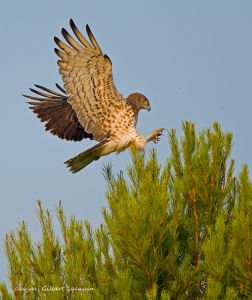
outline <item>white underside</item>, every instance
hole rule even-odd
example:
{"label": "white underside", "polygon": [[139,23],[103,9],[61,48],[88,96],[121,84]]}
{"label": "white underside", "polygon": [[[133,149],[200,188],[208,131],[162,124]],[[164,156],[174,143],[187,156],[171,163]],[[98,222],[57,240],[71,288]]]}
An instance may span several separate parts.
{"label": "white underside", "polygon": [[128,147],[133,144],[136,148],[136,150],[144,150],[146,142],[145,138],[139,133],[134,129],[132,129],[126,133],[120,135],[120,137],[113,137],[114,142],[115,140],[116,146],[116,151],[119,152],[123,151]]}

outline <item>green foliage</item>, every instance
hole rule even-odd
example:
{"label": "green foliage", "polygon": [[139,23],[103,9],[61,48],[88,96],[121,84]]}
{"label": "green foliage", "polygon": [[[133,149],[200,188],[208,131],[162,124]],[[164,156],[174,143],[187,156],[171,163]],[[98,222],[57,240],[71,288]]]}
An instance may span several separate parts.
{"label": "green foliage", "polygon": [[107,192],[108,208],[103,209],[104,224],[93,231],[87,221],[78,221],[72,216],[68,222],[60,202],[57,208],[57,215],[61,227],[62,237],[61,241],[55,236],[49,212],[44,210],[38,201],[38,215],[42,230],[42,240],[38,243],[32,243],[26,226],[23,222],[15,233],[8,234],[4,242],[9,265],[9,282],[12,293],[9,292],[5,284],[0,284],[0,294],[3,299],[154,299],[168,300],[178,299],[252,299],[252,186],[249,180],[248,169],[244,166],[239,177],[234,177],[234,161],[229,159],[232,145],[232,134],[223,133],[217,123],[197,135],[193,124],[186,121],[183,125],[184,135],[180,142],[177,138],[174,130],[169,131],[169,137],[171,153],[167,161],[160,164],[153,150],[147,159],[143,155],[132,152],[132,164],[128,167],[127,172],[114,175],[110,165],[104,168],[104,173],[107,183]]}

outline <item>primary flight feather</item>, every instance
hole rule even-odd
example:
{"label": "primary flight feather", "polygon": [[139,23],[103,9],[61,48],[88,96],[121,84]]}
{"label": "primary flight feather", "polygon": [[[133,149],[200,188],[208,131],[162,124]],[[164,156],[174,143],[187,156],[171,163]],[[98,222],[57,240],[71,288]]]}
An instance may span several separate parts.
{"label": "primary flight feather", "polygon": [[147,137],[143,137],[136,129],[138,114],[141,109],[146,109],[150,111],[150,104],[147,98],[143,95],[139,93],[130,94],[126,99],[118,92],[113,81],[111,60],[108,56],[103,54],[101,49],[90,29],[87,24],[86,29],[89,41],[81,34],[71,18],[70,25],[77,40],[72,37],[63,27],[62,34],[66,42],[63,42],[55,36],[54,40],[58,47],[54,49],[59,58],[58,62],[59,70],[64,83],[64,89],[57,84],[58,92],[49,89],[40,85],[35,85],[36,89],[29,89],[40,97],[25,95],[24,96],[34,101],[29,102],[30,107],[42,122],[45,122],[45,129],[63,139],[77,141],[87,138],[100,142],[93,147],[72,158],[65,162],[73,173],[77,172],[95,160],[110,153],[123,151],[128,147],[132,146],[139,150],[143,150],[147,142],[152,141],[157,142],[162,132],[162,128],[157,129]]}

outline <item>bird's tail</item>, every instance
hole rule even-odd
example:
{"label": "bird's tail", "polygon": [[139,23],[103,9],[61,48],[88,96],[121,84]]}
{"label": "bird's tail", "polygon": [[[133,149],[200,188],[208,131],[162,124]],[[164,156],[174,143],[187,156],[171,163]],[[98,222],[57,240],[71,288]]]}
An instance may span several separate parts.
{"label": "bird's tail", "polygon": [[114,151],[116,147],[115,146],[114,142],[105,140],[91,148],[68,160],[65,163],[70,169],[71,172],[74,173],[78,172],[85,167],[91,163],[92,161],[97,160],[102,156],[106,155]]}

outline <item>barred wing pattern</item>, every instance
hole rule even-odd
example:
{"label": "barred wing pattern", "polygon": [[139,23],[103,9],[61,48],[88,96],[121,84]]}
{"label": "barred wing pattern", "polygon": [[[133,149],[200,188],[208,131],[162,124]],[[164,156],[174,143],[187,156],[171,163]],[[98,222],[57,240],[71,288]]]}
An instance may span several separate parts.
{"label": "barred wing pattern", "polygon": [[30,89],[32,93],[39,95],[39,97],[36,96],[22,95],[34,101],[28,103],[30,104],[30,108],[37,116],[42,122],[45,122],[45,129],[55,135],[62,139],[73,141],[80,141],[85,138],[89,138],[92,139],[92,134],[86,133],[82,126],[78,120],[75,112],[71,106],[68,102],[68,97],[65,92],[63,88],[56,84],[56,86],[62,94],[49,89],[40,85],[35,85],[36,89]]}
{"label": "barred wing pattern", "polygon": [[75,25],[71,18],[70,25],[79,43],[63,28],[62,34],[68,44],[55,37],[55,41],[60,49],[55,49],[56,54],[61,58],[58,62],[66,91],[69,96],[68,100],[75,112],[79,121],[86,132],[92,135],[95,140],[100,141],[109,135],[111,131],[111,124],[110,120],[116,118],[117,113],[127,106],[126,102],[117,90],[114,84],[112,74],[112,64],[108,56],[103,54],[88,25],[86,28],[90,42],[82,35]]}

